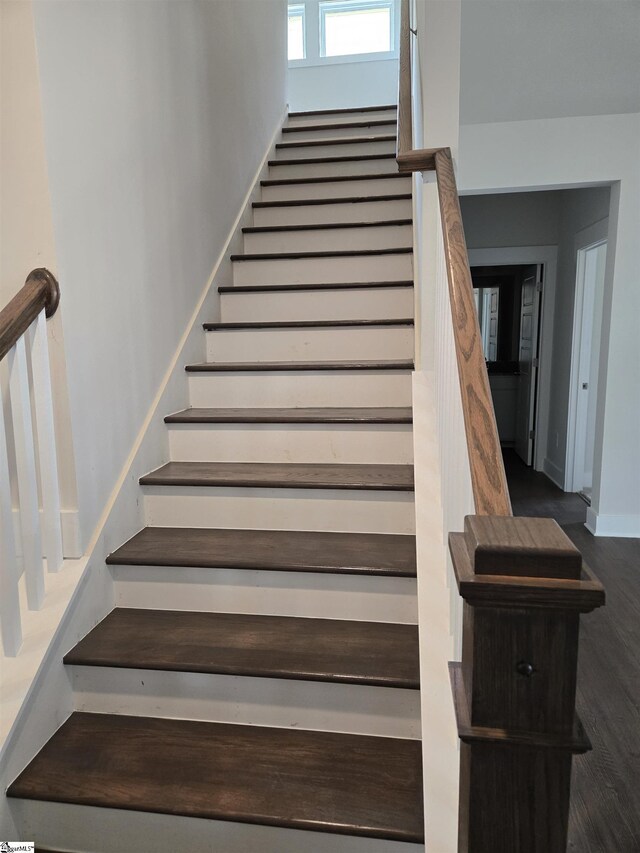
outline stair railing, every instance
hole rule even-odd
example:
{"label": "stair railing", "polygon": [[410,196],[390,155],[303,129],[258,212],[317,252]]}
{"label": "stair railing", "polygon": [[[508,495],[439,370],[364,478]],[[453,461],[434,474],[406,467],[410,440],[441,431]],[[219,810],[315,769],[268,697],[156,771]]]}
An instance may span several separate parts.
{"label": "stair railing", "polygon": [[[401,16],[397,162],[401,172],[435,171],[439,201],[439,223],[424,251],[436,253],[436,274],[427,286],[434,291],[435,321],[434,369],[444,531],[448,539],[453,576],[451,630],[462,635],[461,662],[449,663],[456,722],[461,743],[458,830],[458,853],[495,853],[502,850],[523,853],[566,853],[572,756],[592,748],[575,711],[579,616],[604,604],[604,591],[579,552],[553,519],[513,517],[481,339],[454,170],[450,149],[412,149],[411,33],[409,0],[402,0]],[[464,602],[460,627],[460,610],[458,592]],[[425,767],[425,774],[438,769]]]}
{"label": "stair railing", "polygon": [[[24,576],[24,595],[28,610],[39,610],[43,605],[45,590],[44,559],[49,571],[58,571],[63,561],[58,474],[46,319],[54,314],[58,306],[60,294],[57,280],[47,269],[35,269],[29,274],[23,287],[0,312],[0,363],[1,372],[0,417],[0,628],[4,655],[16,656],[22,642],[22,627],[20,582]],[[17,538],[14,532],[16,525],[19,531]]]}

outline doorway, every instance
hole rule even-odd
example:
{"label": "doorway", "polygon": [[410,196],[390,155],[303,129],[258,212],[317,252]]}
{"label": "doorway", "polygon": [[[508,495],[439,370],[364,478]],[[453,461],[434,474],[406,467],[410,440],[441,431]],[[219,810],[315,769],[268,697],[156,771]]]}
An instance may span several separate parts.
{"label": "doorway", "polygon": [[500,440],[503,447],[512,447],[528,467],[533,464],[536,433],[541,306],[544,264],[536,264],[471,267],[474,294]]}
{"label": "doorway", "polygon": [[570,490],[581,494],[589,504],[592,495],[600,347],[607,240],[601,240],[578,250],[577,255],[574,321],[573,325],[569,421],[567,455],[567,467]]}

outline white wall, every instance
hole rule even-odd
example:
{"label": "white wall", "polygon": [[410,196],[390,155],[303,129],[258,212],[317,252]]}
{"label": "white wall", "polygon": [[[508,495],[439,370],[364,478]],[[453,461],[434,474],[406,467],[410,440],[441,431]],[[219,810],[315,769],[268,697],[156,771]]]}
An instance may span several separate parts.
{"label": "white wall", "polygon": [[286,80],[286,6],[283,0],[255,0],[248,2],[198,0],[112,3],[108,0],[47,2],[36,0],[34,10],[55,237],[65,309],[63,317],[76,456],[82,535],[85,543],[98,520],[226,238],[284,108]]}
{"label": "white wall", "polygon": [[638,255],[638,236],[640,229],[640,114],[628,114],[462,125],[460,137],[459,186],[467,193],[569,187],[592,184],[612,184],[611,195],[600,373],[601,383],[597,416],[595,473],[593,501],[588,518],[589,528],[604,535],[640,535],[640,416],[640,340],[637,333],[640,308],[640,267]]}
{"label": "white wall", "polygon": [[288,72],[288,102],[291,111],[299,111],[395,104],[397,100],[398,80],[398,59],[387,59],[304,66],[290,66]]}
{"label": "white wall", "polygon": [[[45,266],[56,275],[58,269],[54,238],[48,173],[46,164],[42,114],[32,7],[30,0],[4,0],[0,4],[0,189],[0,310],[19,291],[31,269]],[[59,311],[47,322],[52,375],[65,556],[78,556],[81,552],[77,523],[77,496],[72,435],[64,354],[62,319],[67,300],[63,290]]]}

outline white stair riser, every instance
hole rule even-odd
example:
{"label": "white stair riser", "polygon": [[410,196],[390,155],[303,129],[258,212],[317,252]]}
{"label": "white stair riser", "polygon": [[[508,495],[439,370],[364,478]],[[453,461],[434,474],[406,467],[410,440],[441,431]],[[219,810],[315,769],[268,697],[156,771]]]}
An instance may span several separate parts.
{"label": "white stair riser", "polygon": [[[368,136],[359,138],[357,142],[345,142],[344,138],[349,139],[346,133],[341,137],[337,137],[335,141],[330,144],[314,145],[294,145],[283,148],[276,148],[276,159],[289,159],[307,157],[352,156],[360,154],[389,153],[396,153],[396,138],[390,140],[378,139]],[[288,139],[284,142],[296,141]]]}
{"label": "white stair riser", "polygon": [[250,725],[269,726],[406,738],[420,738],[420,716],[419,691],[415,690],[287,679],[197,673],[144,670],[91,666],[70,666],[76,711],[172,718]]}
{"label": "white stair riser", "polygon": [[[271,165],[269,169],[269,179],[278,179],[325,177],[344,175],[398,173],[398,168],[395,157],[385,157],[380,159],[354,160],[349,160],[342,162],[324,162],[295,164],[286,164],[284,157],[275,165]],[[325,154],[326,157],[339,156],[332,154]],[[308,159],[305,155],[301,155],[299,159]]]}
{"label": "white stair riser", "polygon": [[373,424],[235,424],[170,425],[169,434],[170,458],[177,461],[313,463],[383,464],[411,464],[413,460],[412,428],[410,424],[379,425]]}
{"label": "white stair riser", "polygon": [[390,254],[342,256],[233,261],[233,286],[332,283],[413,280],[412,253],[394,253]]}
{"label": "white stair riser", "polygon": [[412,185],[410,177],[395,177],[389,178],[364,178],[353,181],[328,181],[297,184],[270,185],[262,186],[261,201],[297,200],[344,197],[351,196],[355,197],[389,195],[401,193],[410,193]]}
{"label": "white stair riser", "polygon": [[301,371],[192,373],[189,377],[190,405],[194,407],[281,407],[350,406],[354,407],[379,406],[411,406],[411,373],[407,371],[379,370],[336,371],[332,370],[319,371]]}
{"label": "white stair riser", "polygon": [[285,126],[292,127],[298,127],[312,125],[353,122],[396,119],[397,115],[397,110],[381,110],[369,110],[361,112],[356,111],[347,113],[333,112],[311,115],[288,116]]}
{"label": "white stair riser", "polygon": [[[355,126],[356,122],[339,122],[349,126],[337,127],[328,127],[314,130],[306,129],[294,132],[282,132],[282,142],[296,142],[320,139],[339,139],[345,137],[371,137],[392,135],[396,133],[396,124],[390,124]],[[387,116],[383,121],[389,121]]]}
{"label": "white stair riser", "polygon": [[139,566],[110,566],[115,585],[116,606],[203,612],[217,612],[390,622],[417,624],[416,579],[366,575],[262,570]]}
{"label": "white stair riser", "polygon": [[249,253],[269,253],[307,251],[353,250],[384,248],[413,247],[413,228],[410,224],[400,226],[355,227],[292,231],[282,231],[258,233],[245,233],[244,238],[244,252]]}
{"label": "white stair riser", "polygon": [[203,527],[354,532],[412,534],[416,531],[413,492],[339,489],[270,488],[231,487],[143,486],[146,524],[150,526]]}
{"label": "white stair riser", "polygon": [[19,830],[19,837],[33,840],[41,847],[98,853],[174,853],[183,849],[202,853],[279,853],[302,851],[313,853],[425,853],[423,845],[336,834],[186,817],[90,806],[13,799],[11,803],[11,813]]}
{"label": "white stair riser", "polygon": [[223,322],[234,322],[304,320],[395,319],[413,318],[414,314],[414,300],[413,287],[400,288],[376,288],[346,289],[327,291],[285,291],[221,294],[221,316]]}
{"label": "white stair riser", "polygon": [[329,355],[335,360],[412,359],[414,355],[414,335],[412,326],[365,326],[286,329],[235,329],[211,331],[206,334],[208,362],[232,361],[236,362],[295,361],[314,361],[321,360]]}
{"label": "white stair riser", "polygon": [[[253,224],[257,226],[319,224],[327,224],[369,221],[380,221],[412,217],[412,199],[393,199],[382,201],[346,202],[311,205],[297,205],[277,207],[254,208]],[[348,191],[339,193],[334,197],[341,198],[350,196]]]}

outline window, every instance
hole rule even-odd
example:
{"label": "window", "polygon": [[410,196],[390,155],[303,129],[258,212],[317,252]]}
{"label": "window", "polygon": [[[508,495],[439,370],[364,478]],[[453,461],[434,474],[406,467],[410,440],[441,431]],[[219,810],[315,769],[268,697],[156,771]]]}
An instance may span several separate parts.
{"label": "window", "polygon": [[339,56],[370,53],[388,52],[392,50],[392,0],[326,0],[320,3],[321,56]]}
{"label": "window", "polygon": [[294,65],[315,65],[397,58],[397,44],[398,0],[306,0],[288,6],[288,60]]}
{"label": "window", "polygon": [[304,5],[290,5],[288,8],[288,60],[299,60],[305,58],[305,9]]}

